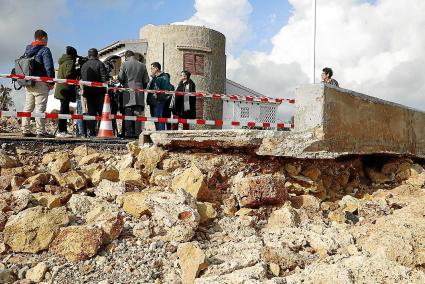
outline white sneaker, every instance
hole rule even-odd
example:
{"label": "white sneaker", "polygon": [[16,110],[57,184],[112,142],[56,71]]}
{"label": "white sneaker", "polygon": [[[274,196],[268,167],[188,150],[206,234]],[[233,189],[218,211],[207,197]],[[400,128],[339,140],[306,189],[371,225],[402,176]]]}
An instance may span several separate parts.
{"label": "white sneaker", "polygon": [[66,132],[58,132],[56,135],[56,137],[61,138],[70,138],[74,136]]}

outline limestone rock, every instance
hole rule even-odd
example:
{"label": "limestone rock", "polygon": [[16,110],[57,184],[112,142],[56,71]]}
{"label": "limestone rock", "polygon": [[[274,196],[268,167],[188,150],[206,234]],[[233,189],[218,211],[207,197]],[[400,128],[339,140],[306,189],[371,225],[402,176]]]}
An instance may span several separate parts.
{"label": "limestone rock", "polygon": [[146,187],[146,185],[141,173],[140,170],[133,168],[127,168],[125,169],[120,171],[119,174],[119,179],[120,181],[129,183],[134,185],[142,189]]}
{"label": "limestone rock", "polygon": [[259,263],[252,266],[233,270],[231,273],[225,274],[218,276],[213,276],[198,278],[195,280],[195,284],[205,284],[226,283],[253,283],[257,284],[263,283],[263,281],[266,277],[267,271],[265,266],[263,263]]}
{"label": "limestone rock", "polygon": [[0,210],[0,232],[3,232],[5,224],[6,224],[7,220],[7,215]]}
{"label": "limestone rock", "polygon": [[17,276],[12,269],[0,269],[0,283],[9,284],[13,284],[17,280]]}
{"label": "limestone rock", "polygon": [[234,216],[235,214],[238,210],[238,203],[235,197],[233,195],[223,199],[223,211],[226,216]]}
{"label": "limestone rock", "polygon": [[157,166],[162,160],[165,156],[165,152],[162,148],[155,146],[151,146],[153,147],[143,147],[137,157],[137,162],[136,160],[135,167],[136,169],[140,169],[143,176],[145,177],[149,177]]}
{"label": "limestone rock", "polygon": [[394,178],[390,175],[386,175],[380,172],[376,171],[372,169],[367,169],[367,172],[369,177],[372,181],[373,182],[377,184],[382,184],[393,181]]}
{"label": "limestone rock", "polygon": [[33,200],[33,198],[30,191],[25,189],[20,189],[22,190],[17,190],[12,192],[0,193],[0,211],[6,212],[11,211],[16,214],[20,212],[29,206]]}
{"label": "limestone rock", "polygon": [[109,243],[118,238],[122,231],[124,226],[123,216],[118,212],[113,210],[113,209],[102,206],[97,206],[86,215],[86,220],[87,224],[96,226],[101,229],[102,229],[103,233],[104,243]]}
{"label": "limestone rock", "polygon": [[299,175],[302,169],[301,165],[297,164],[286,163],[284,167],[285,167],[285,171],[290,175],[295,176]]}
{"label": "limestone rock", "polygon": [[151,191],[144,191],[140,192],[133,192],[125,193],[123,197],[123,208],[125,212],[137,218],[140,218],[141,216],[150,214],[149,208],[148,207],[145,203],[146,198],[148,195],[153,193]]}
{"label": "limestone rock", "polygon": [[119,172],[116,168],[111,166],[107,167],[104,167],[100,165],[98,165],[89,175],[91,181],[94,185],[98,185],[102,180],[106,180],[114,182],[118,182],[119,180]]}
{"label": "limestone rock", "polygon": [[77,147],[73,149],[73,155],[77,157],[77,158],[80,157],[87,156],[98,152],[94,149],[85,145],[82,145]]}
{"label": "limestone rock", "polygon": [[141,150],[139,146],[139,145],[138,141],[131,141],[133,142],[129,142],[126,146],[128,150],[133,157],[137,157],[139,154]]}
{"label": "limestone rock", "polygon": [[284,186],[285,180],[283,176],[261,175],[263,176],[248,177],[242,178],[233,183],[231,190],[236,196],[238,200],[239,205],[242,207],[256,208],[262,205],[275,205],[282,204],[288,197],[287,191]]}
{"label": "limestone rock", "polygon": [[123,182],[115,182],[105,179],[99,183],[95,190],[96,197],[98,197],[106,200],[110,202],[115,201],[117,197],[121,196],[127,191],[127,187],[125,183]]}
{"label": "limestone rock", "polygon": [[32,191],[32,192],[36,192],[41,191],[42,187],[51,183],[52,183],[52,175],[48,173],[40,173],[25,180],[25,183],[24,181],[23,186],[28,189]]}
{"label": "limestone rock", "polygon": [[56,208],[62,206],[62,200],[60,195],[53,195],[49,193],[36,193],[34,194],[33,195],[34,199],[36,200],[38,205],[49,208],[49,209]]}
{"label": "limestone rock", "polygon": [[103,239],[102,237],[103,233],[101,229],[88,227],[89,226],[68,226],[70,227],[61,228],[59,233],[52,243],[50,247],[50,252],[65,257],[69,261],[75,262],[76,261],[86,260],[96,255],[99,249],[102,244]]}
{"label": "limestone rock", "polygon": [[270,263],[269,266],[269,268],[272,273],[275,277],[278,277],[280,273],[280,269],[279,265],[274,263]]}
{"label": "limestone rock", "polygon": [[78,162],[78,165],[81,166],[92,164],[97,162],[101,160],[101,154],[99,153],[94,153],[92,154],[86,155],[81,157]]}
{"label": "limestone rock", "polygon": [[71,169],[71,161],[69,156],[66,152],[55,159],[55,161],[50,164],[49,167],[52,173],[63,173]]}
{"label": "limestone rock", "polygon": [[319,178],[321,174],[321,172],[319,168],[317,167],[312,167],[314,166],[310,167],[309,167],[302,171],[302,175],[306,176],[307,177],[316,182]]}
{"label": "limestone rock", "polygon": [[60,227],[65,226],[69,223],[69,218],[64,207],[59,208],[55,208],[51,210],[39,206],[37,207],[29,208],[10,218],[7,223],[4,230],[4,240],[7,245],[9,245],[14,252],[22,252],[35,253],[47,249],[49,245],[57,233]]}
{"label": "limestone rock", "polygon": [[42,262],[40,262],[35,266],[27,271],[25,275],[25,278],[33,282],[37,283],[41,282],[44,278],[47,271],[48,271],[48,267],[46,263]]}
{"label": "limestone rock", "polygon": [[159,186],[166,187],[170,184],[171,180],[171,177],[167,171],[158,169],[154,169],[154,170],[149,180],[150,183]]}
{"label": "limestone rock", "polygon": [[11,179],[10,183],[11,189],[14,191],[18,190],[22,186],[26,179],[25,177],[15,176]]}
{"label": "limestone rock", "polygon": [[212,203],[204,202],[197,202],[197,209],[200,216],[200,223],[203,224],[207,223],[216,218],[217,216],[217,212],[214,207]]}
{"label": "limestone rock", "polygon": [[0,151],[0,168],[12,168],[19,167],[20,165],[20,163],[15,159],[9,156],[5,153],[2,151]]}
{"label": "limestone rock", "polygon": [[51,152],[44,154],[42,160],[42,164],[47,166],[49,164],[60,158],[65,155],[68,156],[68,154],[67,153],[59,152]]}
{"label": "limestone rock", "polygon": [[279,230],[286,227],[296,227],[300,224],[300,219],[297,211],[292,208],[293,207],[287,206],[283,206],[283,207],[277,210],[273,211],[268,220],[267,227],[270,229],[277,229]]}
{"label": "limestone rock", "polygon": [[196,202],[190,194],[183,190],[178,190],[174,193],[162,192],[158,192],[150,195],[146,198],[145,203],[152,215],[152,219],[155,223],[155,234],[166,240],[181,242],[187,242],[192,239],[199,224],[200,218],[199,214],[197,210]]}
{"label": "limestone rock", "polygon": [[121,159],[118,164],[118,169],[121,170],[126,169],[124,168],[129,168],[133,167],[134,160],[134,156],[133,158],[132,154],[129,154],[122,156]]}
{"label": "limestone rock", "polygon": [[182,189],[186,191],[192,195],[196,200],[201,201],[207,201],[210,197],[210,192],[208,188],[207,183],[206,176],[198,169],[194,163],[190,168],[185,170],[183,173],[175,177],[172,182],[172,186],[171,186],[173,190]]}
{"label": "limestone rock", "polygon": [[140,222],[135,225],[132,232],[135,237],[143,239],[148,239],[152,237],[153,231],[152,225],[150,221],[149,220],[145,220],[145,221]]}
{"label": "limestone rock", "polygon": [[54,176],[58,184],[63,187],[67,187],[75,191],[77,191],[83,189],[87,186],[88,182],[88,180],[86,176],[82,173],[78,171],[73,170],[62,174],[56,173]]}
{"label": "limestone rock", "polygon": [[181,165],[179,161],[175,159],[164,159],[162,163],[162,169],[163,169],[169,172],[172,172],[181,167]]}
{"label": "limestone rock", "polygon": [[4,176],[0,176],[0,192],[7,191],[8,191],[11,185],[11,178],[9,177]]}
{"label": "limestone rock", "polygon": [[67,205],[71,212],[77,216],[86,218],[85,217],[93,208],[100,207],[110,208],[117,209],[114,211],[118,211],[119,210],[110,203],[104,200],[99,198],[86,196],[78,194],[73,194],[69,201]]}
{"label": "limestone rock", "polygon": [[207,259],[204,253],[198,245],[194,243],[183,243],[178,246],[177,253],[179,260],[179,264],[182,271],[182,279],[181,277],[182,284],[192,284],[198,276],[200,272],[208,267]]}

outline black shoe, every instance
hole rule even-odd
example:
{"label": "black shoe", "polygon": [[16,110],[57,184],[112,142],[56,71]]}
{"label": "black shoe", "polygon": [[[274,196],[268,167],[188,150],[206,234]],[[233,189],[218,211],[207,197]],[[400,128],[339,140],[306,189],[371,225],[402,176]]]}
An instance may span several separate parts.
{"label": "black shoe", "polygon": [[55,138],[55,136],[47,133],[43,133],[41,134],[37,134],[37,136],[35,137],[40,138]]}
{"label": "black shoe", "polygon": [[25,137],[36,137],[36,135],[32,133],[22,133],[22,136]]}

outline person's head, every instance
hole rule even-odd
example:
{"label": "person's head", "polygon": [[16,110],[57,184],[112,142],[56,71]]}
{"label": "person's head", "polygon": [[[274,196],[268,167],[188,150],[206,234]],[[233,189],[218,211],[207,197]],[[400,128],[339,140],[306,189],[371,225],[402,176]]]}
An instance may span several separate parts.
{"label": "person's head", "polygon": [[96,48],[92,48],[88,50],[88,57],[91,58],[97,58],[98,56],[98,50]]}
{"label": "person's head", "polygon": [[150,67],[151,73],[151,75],[154,76],[159,75],[161,72],[161,64],[159,62],[155,62],[151,64],[151,69]]}
{"label": "person's head", "polygon": [[185,70],[181,72],[181,81],[186,81],[190,79],[191,75],[192,74],[188,71]]}
{"label": "person's head", "polygon": [[134,54],[134,58],[140,62],[143,63],[145,62],[144,57],[141,53],[135,52]]}
{"label": "person's head", "polygon": [[128,49],[125,53],[125,58],[126,60],[132,57],[134,57],[135,53],[133,51],[129,50]]}
{"label": "person's head", "polygon": [[327,67],[323,69],[322,72],[321,76],[323,81],[325,81],[331,79],[333,75],[333,70],[330,68]]}
{"label": "person's head", "polygon": [[45,31],[40,29],[41,30],[36,30],[34,34],[34,37],[35,41],[40,41],[44,43],[46,46],[48,42],[48,35]]}
{"label": "person's head", "polygon": [[66,54],[72,57],[73,58],[77,58],[78,56],[77,51],[74,47],[70,46],[67,46],[66,49]]}

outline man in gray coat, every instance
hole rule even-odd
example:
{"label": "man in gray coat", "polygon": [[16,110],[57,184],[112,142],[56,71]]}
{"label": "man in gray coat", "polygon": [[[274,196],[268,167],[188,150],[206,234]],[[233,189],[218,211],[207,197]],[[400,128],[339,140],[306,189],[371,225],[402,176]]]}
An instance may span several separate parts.
{"label": "man in gray coat", "polygon": [[[146,66],[135,58],[135,55],[133,51],[126,51],[125,56],[125,61],[121,66],[119,76],[119,81],[127,88],[141,88],[145,89],[149,81],[149,77]],[[144,92],[130,91],[125,91],[123,94],[123,102],[124,114],[127,116],[142,116],[144,112]],[[127,119],[123,125],[125,129],[124,132],[126,138],[138,138],[142,130],[142,123],[137,121],[128,121]]]}

